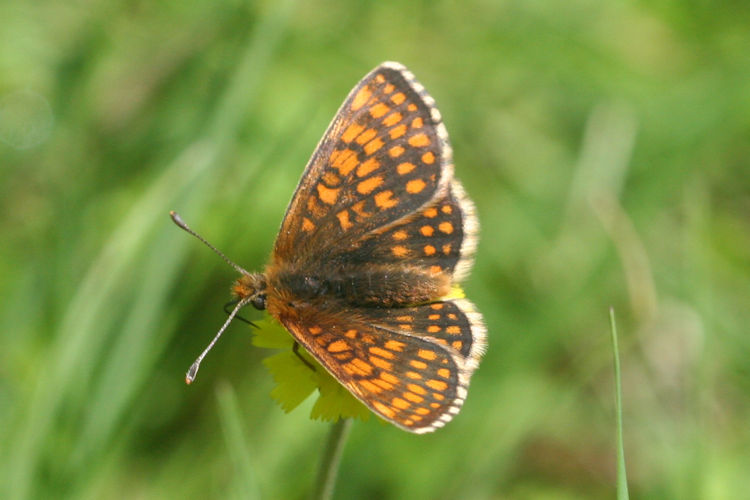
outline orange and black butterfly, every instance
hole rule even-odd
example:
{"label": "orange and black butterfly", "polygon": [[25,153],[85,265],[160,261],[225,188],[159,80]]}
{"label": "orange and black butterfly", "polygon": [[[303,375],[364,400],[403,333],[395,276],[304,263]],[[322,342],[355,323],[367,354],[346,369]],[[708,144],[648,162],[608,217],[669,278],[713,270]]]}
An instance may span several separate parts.
{"label": "orange and black butterfly", "polygon": [[[432,98],[403,65],[387,61],[368,73],[348,95],[310,159],[284,217],[269,264],[263,273],[250,273],[235,265],[242,274],[232,289],[239,301],[227,324],[240,307],[249,303],[258,309],[266,309],[337,380],[380,417],[405,430],[419,434],[442,427],[458,413],[466,397],[468,384],[486,346],[486,331],[480,314],[468,300],[447,298],[455,284],[469,273],[479,231],[474,207],[453,174],[452,152],[441,116]],[[188,381],[193,380],[203,354],[188,373]],[[188,229],[174,212],[173,220]]]}

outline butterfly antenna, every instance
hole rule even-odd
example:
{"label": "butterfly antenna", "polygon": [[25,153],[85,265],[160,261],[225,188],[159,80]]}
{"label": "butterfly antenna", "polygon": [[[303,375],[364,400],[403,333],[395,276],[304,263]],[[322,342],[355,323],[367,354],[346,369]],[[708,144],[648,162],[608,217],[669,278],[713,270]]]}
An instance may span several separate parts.
{"label": "butterfly antenna", "polygon": [[246,275],[250,275],[249,272],[232,261],[224,254],[216,248],[205,239],[190,228],[175,211],[170,211],[170,217],[176,225],[198,239],[218,255],[226,262],[241,274]]}
{"label": "butterfly antenna", "polygon": [[[239,299],[235,299],[225,304],[223,308],[224,312],[228,315],[231,313],[232,309],[239,301]],[[245,318],[238,314],[234,318],[246,323],[252,327],[258,329],[258,325],[251,321]]]}
{"label": "butterfly antenna", "polygon": [[195,380],[200,364],[209,351],[210,351],[236,315],[239,309],[247,304],[251,300],[251,296],[237,303],[230,315],[209,344],[190,367],[186,374],[186,384],[190,384]]}

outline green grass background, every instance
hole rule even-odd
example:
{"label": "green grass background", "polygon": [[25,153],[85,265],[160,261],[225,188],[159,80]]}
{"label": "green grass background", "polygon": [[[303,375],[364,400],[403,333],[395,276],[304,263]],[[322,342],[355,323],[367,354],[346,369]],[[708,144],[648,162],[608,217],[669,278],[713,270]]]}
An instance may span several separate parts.
{"label": "green grass background", "polygon": [[417,437],[373,420],[355,423],[343,457],[336,498],[433,499],[613,498],[615,481],[614,394],[607,308],[617,309],[623,372],[625,443],[631,495],[643,499],[737,499],[750,492],[750,167],[750,3],[740,2],[575,0],[557,1],[352,1],[20,2],[0,2],[0,494],[4,498],[305,498],[311,487],[329,425],[307,419],[313,401],[286,415],[269,399],[272,381],[244,323],[234,324],[207,359],[194,386],[183,385],[184,372],[222,322],[233,270],[169,221],[171,208],[243,267],[260,270],[268,255],[289,198],[318,139],[350,88],[377,63],[392,59],[407,64],[437,100],[452,139],[457,173],[477,206],[482,228],[476,266],[464,289],[487,319],[490,345],[460,416],[439,433]]}

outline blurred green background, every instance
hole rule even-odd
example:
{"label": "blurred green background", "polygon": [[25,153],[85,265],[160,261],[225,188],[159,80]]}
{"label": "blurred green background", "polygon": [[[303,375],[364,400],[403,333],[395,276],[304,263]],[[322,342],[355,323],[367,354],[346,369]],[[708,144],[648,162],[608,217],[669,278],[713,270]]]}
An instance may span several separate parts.
{"label": "blurred green background", "polygon": [[413,71],[439,103],[455,152],[456,172],[478,207],[482,230],[475,269],[464,288],[486,317],[490,345],[461,414],[442,431],[418,437],[372,420],[355,423],[344,453],[336,497],[406,499],[613,498],[615,471],[612,353],[608,331],[608,307],[617,309],[623,367],[625,447],[633,498],[737,499],[750,492],[750,167],[750,3],[742,2],[653,1],[352,1],[22,2],[0,2],[0,387],[0,495],[4,498],[305,498],[311,488],[329,424],[308,420],[313,400],[285,415],[268,396],[274,382],[260,362],[269,352],[253,347],[247,325],[235,323],[207,359],[194,386],[184,386],[183,373],[219,327],[235,271],[168,220],[171,208],[243,267],[262,268],[299,175],[323,131],[348,92],[365,73],[383,60],[399,60]]}

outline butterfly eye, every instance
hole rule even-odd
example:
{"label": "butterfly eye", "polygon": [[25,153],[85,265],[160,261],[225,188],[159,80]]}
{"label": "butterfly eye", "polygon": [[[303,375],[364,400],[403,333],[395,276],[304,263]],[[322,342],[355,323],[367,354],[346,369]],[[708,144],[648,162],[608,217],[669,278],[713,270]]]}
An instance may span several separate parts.
{"label": "butterfly eye", "polygon": [[252,299],[251,302],[253,306],[254,307],[259,310],[265,310],[266,308],[266,297],[265,293],[255,295]]}

